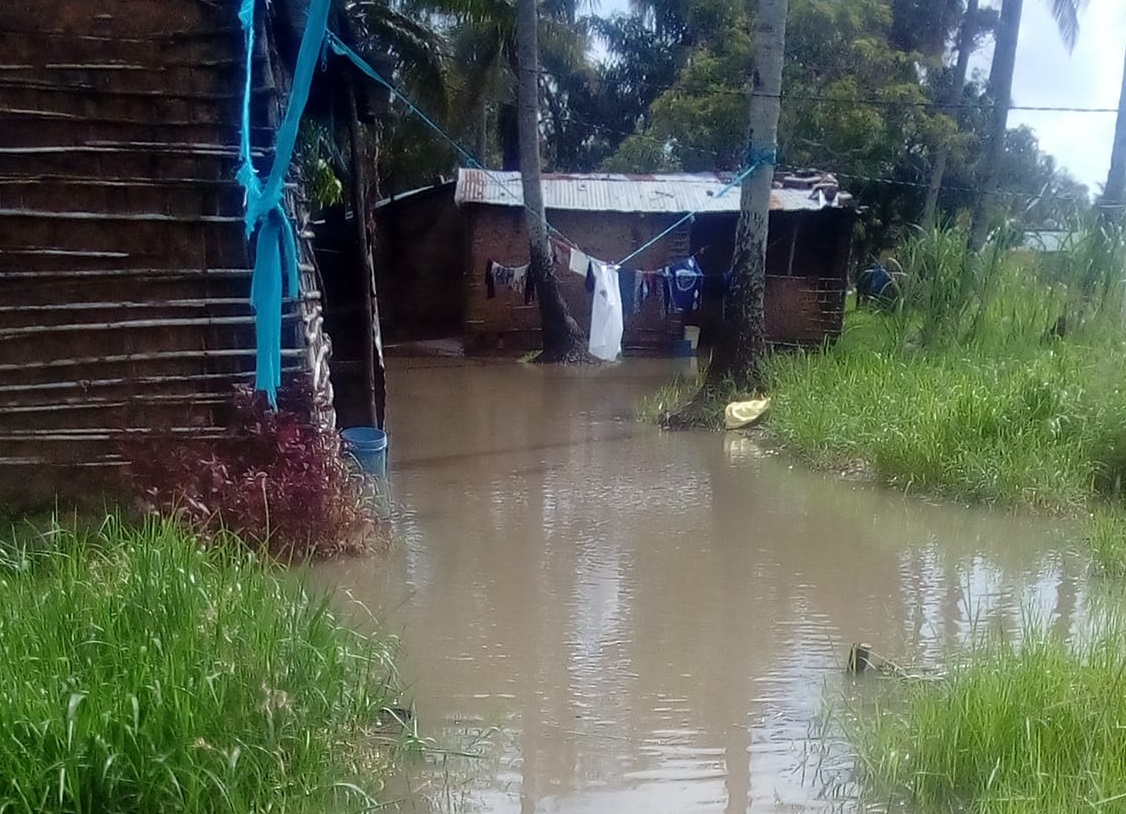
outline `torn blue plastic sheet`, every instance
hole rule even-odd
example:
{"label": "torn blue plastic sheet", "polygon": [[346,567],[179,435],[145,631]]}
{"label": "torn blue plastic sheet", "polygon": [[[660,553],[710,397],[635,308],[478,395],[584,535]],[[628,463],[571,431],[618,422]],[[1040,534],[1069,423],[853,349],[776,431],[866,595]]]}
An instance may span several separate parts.
{"label": "torn blue plastic sheet", "polygon": [[253,164],[251,150],[251,113],[256,0],[242,0],[239,15],[246,47],[246,79],[243,98],[238,179],[245,192],[245,223],[248,240],[257,231],[255,258],[251,288],[251,303],[255,314],[256,336],[256,390],[265,392],[271,405],[276,407],[276,393],[281,381],[282,297],[286,293],[295,298],[299,292],[297,239],[283,204],[284,182],[293,157],[300,121],[304,112],[326,34],[330,0],[313,0],[310,7],[294,74],[292,88],[284,119],[277,135],[274,160],[268,177],[263,185]]}

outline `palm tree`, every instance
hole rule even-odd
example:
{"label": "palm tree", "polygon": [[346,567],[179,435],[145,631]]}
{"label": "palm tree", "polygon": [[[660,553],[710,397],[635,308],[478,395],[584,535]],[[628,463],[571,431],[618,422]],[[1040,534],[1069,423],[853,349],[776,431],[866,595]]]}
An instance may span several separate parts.
{"label": "palm tree", "polygon": [[732,377],[739,389],[751,392],[762,390],[764,385],[762,366],[766,349],[765,308],[766,261],[770,194],[773,183],[773,159],[765,156],[773,151],[777,140],[788,8],[788,0],[760,0],[754,23],[754,63],[751,69],[748,155],[760,155],[763,161],[744,178],[742,186],[741,208],[732,263],[733,272],[727,300],[725,320],[708,370],[706,386],[717,387],[728,377]]}
{"label": "palm tree", "polygon": [[[988,233],[991,198],[999,187],[1001,158],[1003,154],[1008,113],[1010,108],[1014,68],[1024,0],[1004,0],[997,32],[996,43],[989,79],[989,86],[993,101],[990,129],[987,146],[982,159],[983,174],[974,211],[970,245],[976,248],[983,246]],[[1061,38],[1070,52],[1074,47],[1079,31],[1079,14],[1088,0],[1049,0]]]}
{"label": "palm tree", "polygon": [[[457,76],[453,80],[453,99],[450,118],[460,128],[462,137],[476,146],[475,155],[483,162],[489,151],[491,131],[495,131],[502,169],[520,170],[520,160],[516,90],[518,73],[517,8],[511,0],[419,0],[423,7],[452,21],[450,36]],[[552,132],[557,135],[567,126],[566,111],[562,103],[566,95],[563,83],[574,83],[594,74],[587,58],[589,39],[586,21],[578,18],[579,5],[573,0],[548,0],[539,9],[537,20],[538,57],[541,68],[550,73],[550,77],[540,76],[539,91],[552,109]]]}
{"label": "palm tree", "polygon": [[1101,202],[1107,207],[1102,212],[1107,213],[1115,211],[1111,208],[1122,204],[1124,195],[1126,191],[1126,65],[1124,65],[1123,76],[1110,164],[1107,180]]}
{"label": "palm tree", "polygon": [[519,77],[518,86],[520,163],[525,207],[525,219],[530,251],[529,284],[536,287],[542,326],[543,362],[579,361],[584,357],[583,332],[569,314],[554,274],[543,201],[540,167],[539,130],[539,69],[537,31],[537,0],[518,0],[517,31]]}

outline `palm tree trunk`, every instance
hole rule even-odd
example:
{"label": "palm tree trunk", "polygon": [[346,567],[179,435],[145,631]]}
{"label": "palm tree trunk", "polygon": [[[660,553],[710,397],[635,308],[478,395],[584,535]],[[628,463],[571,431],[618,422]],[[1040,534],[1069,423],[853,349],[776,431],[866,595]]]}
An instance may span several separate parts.
{"label": "palm tree trunk", "polygon": [[[1126,192],[1126,64],[1124,64],[1123,75],[1116,125],[1109,171],[1103,197],[1103,203],[1109,205],[1119,205],[1123,203],[1124,192]],[[1108,209],[1103,211],[1107,214],[1118,214],[1117,210]]]}
{"label": "palm tree trunk", "polygon": [[[766,349],[764,300],[765,296],[769,201],[773,178],[772,162],[765,162],[743,180],[740,216],[737,227],[732,278],[727,298],[725,315],[706,380],[705,387],[715,387],[730,375],[741,389],[760,392],[763,387],[762,364]],[[748,150],[748,156],[761,156],[774,149],[777,138],[788,0],[760,0],[755,22]]]}
{"label": "palm tree trunk", "polygon": [[357,252],[360,261],[358,271],[363,279],[363,323],[365,335],[362,363],[366,390],[364,404],[371,425],[381,428],[385,427],[386,393],[386,371],[383,353],[374,263],[368,233],[368,192],[365,174],[365,159],[361,147],[363,141],[360,129],[355,83],[350,74],[346,74],[346,90],[348,102],[348,115],[351,192]]}
{"label": "palm tree trunk", "polygon": [[525,219],[530,251],[529,283],[535,286],[541,316],[543,347],[542,360],[548,362],[576,361],[585,357],[584,336],[581,329],[569,314],[554,273],[543,203],[539,141],[538,55],[536,0],[518,0],[516,27],[518,54],[518,121],[520,164],[525,208]]}
{"label": "palm tree trunk", "polygon": [[[962,116],[955,106],[961,101],[977,28],[978,0],[967,0],[966,7],[959,36],[958,53],[953,80],[946,98],[948,110],[953,109],[953,117],[960,126]],[[922,220],[923,229],[928,232],[933,228],[944,175],[949,153],[949,143],[945,142],[939,146],[929,184]]]}
{"label": "palm tree trunk", "polygon": [[993,104],[989,140],[982,161],[983,174],[980,179],[977,200],[975,204],[970,241],[971,249],[981,249],[988,235],[990,213],[994,195],[998,190],[1011,95],[1016,55],[1024,0],[1005,0],[1001,12],[989,81]]}

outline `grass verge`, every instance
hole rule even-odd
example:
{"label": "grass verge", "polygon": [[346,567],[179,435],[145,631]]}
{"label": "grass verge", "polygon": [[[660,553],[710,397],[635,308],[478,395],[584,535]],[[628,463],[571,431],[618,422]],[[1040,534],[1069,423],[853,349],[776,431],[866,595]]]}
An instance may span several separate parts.
{"label": "grass verge", "polygon": [[955,668],[942,681],[909,683],[888,690],[880,711],[855,717],[845,730],[858,755],[858,774],[866,795],[885,803],[895,801],[916,812],[964,811],[976,814],[1065,814],[1073,811],[1126,811],[1126,740],[1120,735],[1126,726],[1126,624],[1119,619],[1103,622],[1097,632],[1082,642],[1069,644],[1047,634],[1026,632],[1023,644],[997,639],[978,645],[965,666]]}
{"label": "grass verge", "polygon": [[843,461],[864,460],[882,481],[903,489],[942,493],[958,498],[1067,511],[1085,507],[1100,491],[1109,494],[1120,484],[1126,446],[1126,401],[1118,383],[1126,380],[1126,356],[1119,345],[1063,343],[1002,356],[971,351],[953,352],[904,351],[853,333],[829,353],[778,355],[769,363],[773,409],[770,426],[777,438],[818,466],[834,466]]}
{"label": "grass verge", "polygon": [[0,762],[0,812],[214,812],[359,810],[377,802],[396,750],[394,742],[381,740],[374,730],[380,711],[394,701],[390,649],[384,644],[356,634],[336,621],[324,598],[312,597],[282,572],[276,573],[234,545],[205,550],[173,523],[153,520],[134,527],[108,516],[101,525],[82,531],[56,525],[42,535],[7,534],[0,545]]}

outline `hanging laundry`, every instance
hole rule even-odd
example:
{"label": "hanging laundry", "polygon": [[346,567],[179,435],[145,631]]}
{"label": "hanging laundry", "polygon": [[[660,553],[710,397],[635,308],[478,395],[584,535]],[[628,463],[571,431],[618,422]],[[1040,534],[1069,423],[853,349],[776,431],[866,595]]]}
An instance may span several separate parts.
{"label": "hanging laundry", "polygon": [[576,274],[586,277],[588,273],[591,262],[591,258],[586,254],[577,248],[572,248],[569,263],[569,269]]}
{"label": "hanging laundry", "polygon": [[623,315],[636,315],[640,310],[641,299],[640,294],[643,277],[641,273],[630,269],[619,269],[618,278],[623,311]]}
{"label": "hanging laundry", "polygon": [[486,299],[492,299],[496,297],[495,278],[493,272],[493,263],[490,259],[486,264],[484,280],[486,288]]}
{"label": "hanging laundry", "polygon": [[552,237],[551,242],[553,254],[554,265],[569,269],[571,257],[571,247]]}
{"label": "hanging laundry", "polygon": [[704,301],[717,301],[723,299],[726,295],[730,283],[732,272],[728,271],[721,275],[709,274],[703,275],[701,286],[701,299]]}
{"label": "hanging laundry", "polygon": [[634,290],[633,285],[636,272],[626,269],[620,269],[617,274],[621,302],[624,315],[633,313],[634,297]]}
{"label": "hanging laundry", "polygon": [[526,306],[535,300],[534,284],[527,272],[529,268],[527,264],[522,266],[514,267],[505,266],[490,260],[486,265],[485,281],[486,285],[486,298],[491,299],[496,296],[496,285],[502,285],[524,296]]}
{"label": "hanging laundry", "polygon": [[596,261],[590,261],[590,274],[594,281],[589,348],[590,353],[597,358],[606,361],[614,361],[621,355],[621,343],[624,326],[621,295],[616,266]]}
{"label": "hanging laundry", "polygon": [[696,310],[699,306],[703,275],[693,256],[663,268],[666,315],[677,311],[691,312]]}

